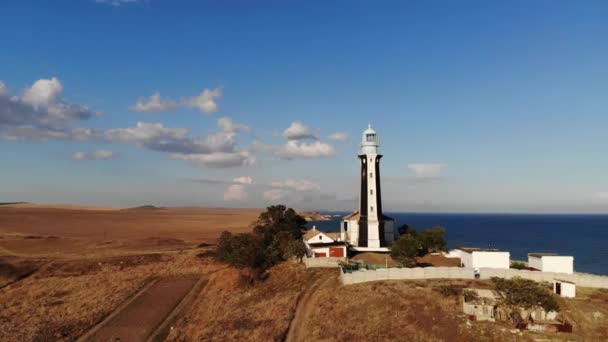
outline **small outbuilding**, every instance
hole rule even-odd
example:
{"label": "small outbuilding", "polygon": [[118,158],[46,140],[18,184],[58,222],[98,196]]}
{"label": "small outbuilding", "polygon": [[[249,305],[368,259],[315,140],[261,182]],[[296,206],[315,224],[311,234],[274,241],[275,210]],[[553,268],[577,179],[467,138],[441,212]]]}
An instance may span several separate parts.
{"label": "small outbuilding", "polygon": [[501,251],[497,249],[485,248],[460,247],[451,251],[450,251],[447,257],[456,257],[461,259],[461,267],[478,269],[481,268],[500,268],[509,269],[510,265],[510,253],[505,251]]}
{"label": "small outbuilding", "polygon": [[317,258],[320,257],[336,257],[343,258],[347,256],[347,245],[340,237],[340,233],[336,232],[323,232],[318,230],[313,225],[313,228],[307,231],[302,238],[307,248],[309,257]]}
{"label": "small outbuilding", "polygon": [[558,295],[565,298],[574,298],[576,295],[576,284],[572,282],[563,280],[555,279],[553,282],[553,292]]}
{"label": "small outbuilding", "polygon": [[571,256],[562,256],[558,254],[554,253],[528,253],[528,267],[544,272],[550,272],[572,274],[574,271],[573,263],[574,265],[574,258]]}

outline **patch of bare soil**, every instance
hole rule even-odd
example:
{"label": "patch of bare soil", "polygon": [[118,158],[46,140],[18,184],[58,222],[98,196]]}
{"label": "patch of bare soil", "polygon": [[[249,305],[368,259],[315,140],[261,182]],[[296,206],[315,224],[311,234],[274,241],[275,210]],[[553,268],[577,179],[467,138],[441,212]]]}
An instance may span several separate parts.
{"label": "patch of bare soil", "polygon": [[315,304],[314,301],[311,301],[311,297],[318,288],[324,286],[331,278],[330,274],[326,274],[325,277],[320,277],[316,279],[303,290],[298,297],[297,304],[293,318],[289,326],[285,341],[291,342],[304,340],[306,333],[304,330],[304,323],[311,313]]}
{"label": "patch of bare soil", "polygon": [[26,278],[36,272],[42,263],[42,261],[36,260],[30,260],[6,256],[8,257],[0,257],[0,289],[4,287]]}
{"label": "patch of bare soil", "polygon": [[108,320],[103,322],[91,335],[87,335],[86,341],[143,341],[147,339],[166,318],[180,302],[199,279],[195,276],[183,276],[181,277],[171,277],[158,280],[135,298],[125,307],[114,315]]}
{"label": "patch of bare soil", "polygon": [[399,263],[393,260],[389,253],[385,253],[363,252],[355,255],[350,259],[362,262],[369,265],[373,264],[380,265],[385,265],[387,262],[389,267],[396,267]]}
{"label": "patch of bare soil", "polygon": [[460,259],[456,258],[448,258],[442,255],[438,254],[428,254],[423,257],[417,258],[416,262],[419,264],[424,264],[431,265],[437,267],[443,266],[448,267],[460,267]]}

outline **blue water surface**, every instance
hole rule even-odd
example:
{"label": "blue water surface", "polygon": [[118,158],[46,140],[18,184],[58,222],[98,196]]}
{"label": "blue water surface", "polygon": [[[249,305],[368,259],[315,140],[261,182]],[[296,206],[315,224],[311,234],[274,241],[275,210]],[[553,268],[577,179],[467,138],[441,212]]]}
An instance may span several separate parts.
{"label": "blue water surface", "polygon": [[[575,271],[602,274],[608,274],[608,215],[561,215],[539,214],[443,214],[421,213],[386,213],[397,220],[397,226],[407,224],[419,230],[425,228],[440,225],[446,228],[449,248],[454,248],[459,246],[478,247],[490,247],[510,251],[512,259],[527,260],[527,252],[552,252],[575,257]],[[309,222],[309,226],[316,225],[321,231],[338,231],[341,217],[348,213],[338,212],[331,212],[335,217],[330,221]]]}

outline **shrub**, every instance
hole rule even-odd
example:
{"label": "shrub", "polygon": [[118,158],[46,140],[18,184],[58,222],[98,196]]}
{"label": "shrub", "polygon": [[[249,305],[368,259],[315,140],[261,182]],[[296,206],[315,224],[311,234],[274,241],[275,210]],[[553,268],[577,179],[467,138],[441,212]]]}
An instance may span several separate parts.
{"label": "shrub", "polygon": [[523,262],[515,261],[510,263],[510,268],[515,269],[522,270],[527,268],[525,264]]}
{"label": "shrub", "polygon": [[477,292],[472,290],[464,290],[463,293],[465,302],[477,301],[479,298],[479,296]]}
{"label": "shrub", "polygon": [[502,293],[504,297],[503,300],[505,304],[512,306],[518,306],[527,309],[536,307],[540,307],[547,311],[560,311],[559,305],[554,295],[550,292],[548,288],[543,287],[542,285],[531,280],[516,277],[512,279],[492,278],[492,280],[497,290]]}
{"label": "shrub", "polygon": [[442,285],[437,288],[438,292],[445,297],[457,296],[461,295],[463,291],[462,287],[453,285]]}

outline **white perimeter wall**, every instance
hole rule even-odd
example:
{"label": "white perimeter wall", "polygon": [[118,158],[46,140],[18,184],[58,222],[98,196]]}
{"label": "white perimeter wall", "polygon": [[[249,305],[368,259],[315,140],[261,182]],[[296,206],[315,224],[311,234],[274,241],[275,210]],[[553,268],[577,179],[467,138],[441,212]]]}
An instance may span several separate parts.
{"label": "white perimeter wall", "polygon": [[[344,285],[365,282],[383,280],[403,280],[426,279],[474,279],[474,269],[470,268],[446,267],[428,267],[424,268],[395,268],[371,270],[361,270],[350,273],[344,273],[341,268],[341,278]],[[594,288],[604,288],[608,289],[608,276],[604,276],[582,273],[575,273],[571,274],[523,270],[482,268],[480,272],[481,279],[490,279],[494,277],[509,279],[516,277],[533,280],[539,282],[552,282],[556,280],[570,282],[580,286]],[[324,260],[328,258],[307,259],[310,260]]]}

